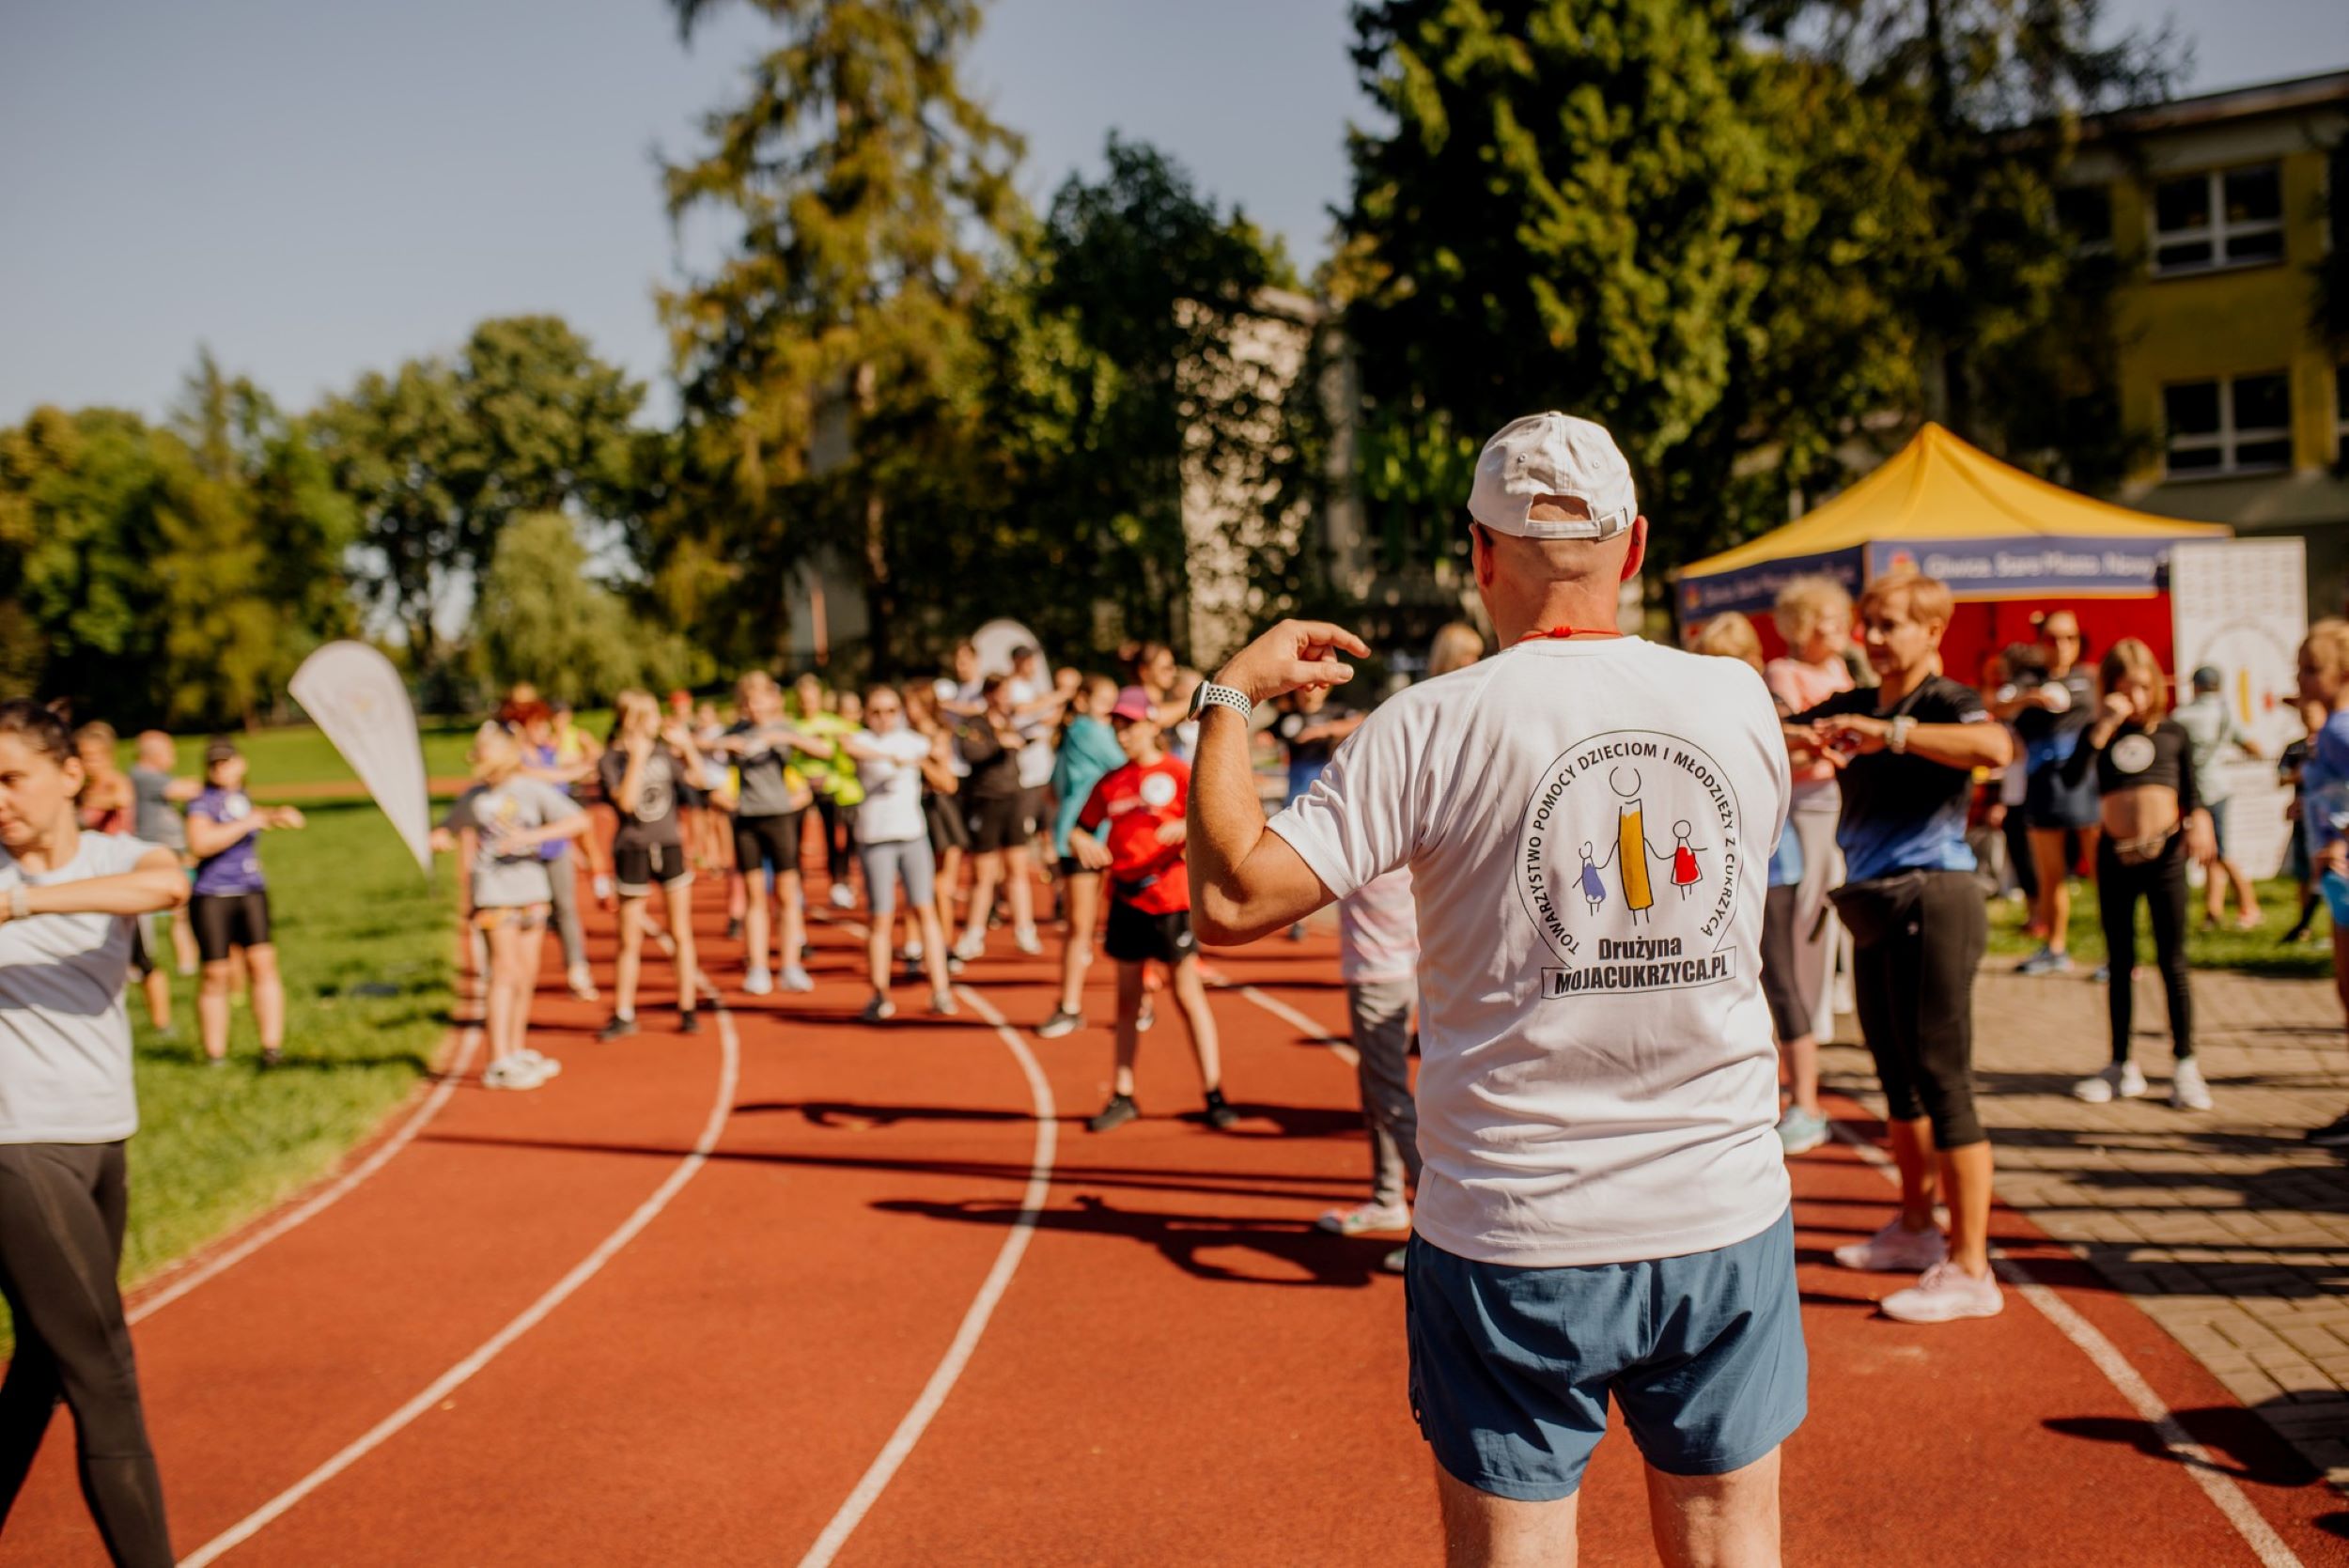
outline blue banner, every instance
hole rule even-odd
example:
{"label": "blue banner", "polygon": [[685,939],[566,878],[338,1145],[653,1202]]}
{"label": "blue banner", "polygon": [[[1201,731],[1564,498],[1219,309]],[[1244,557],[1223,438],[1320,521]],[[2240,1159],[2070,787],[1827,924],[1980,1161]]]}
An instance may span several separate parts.
{"label": "blue banner", "polygon": [[1906,567],[1945,582],[1958,600],[2001,599],[2069,593],[2149,597],[2160,591],[2169,551],[2177,539],[2080,536],[2025,536],[1983,539],[1877,540],[1866,548],[1871,577]]}
{"label": "blue banner", "polygon": [[1719,613],[1734,611],[1750,613],[1770,611],[1781,587],[1799,577],[1825,575],[1839,581],[1856,598],[1862,584],[1862,551],[1856,547],[1847,550],[1766,561],[1716,575],[1683,579],[1678,586],[1682,625],[1694,626]]}

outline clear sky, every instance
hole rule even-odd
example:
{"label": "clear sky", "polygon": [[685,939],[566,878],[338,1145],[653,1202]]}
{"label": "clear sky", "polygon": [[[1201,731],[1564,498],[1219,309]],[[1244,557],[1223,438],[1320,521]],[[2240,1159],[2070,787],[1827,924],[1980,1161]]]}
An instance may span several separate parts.
{"label": "clear sky", "polygon": [[[112,403],[156,414],[168,403],[199,342],[295,406],[411,355],[452,347],[484,316],[538,310],[564,314],[608,355],[659,385],[667,359],[649,295],[682,259],[659,205],[652,151],[693,147],[698,115],[725,99],[762,33],[747,9],[724,10],[685,49],[661,0],[54,0],[11,8],[0,61],[0,423],[42,403]],[[1000,118],[1029,137],[1025,189],[1039,203],[1072,167],[1094,169],[1110,129],[1156,143],[1187,163],[1204,189],[1278,232],[1306,268],[1326,251],[1327,209],[1345,197],[1344,127],[1362,112],[1349,58],[1346,0],[995,0],[969,72]],[[2339,0],[2108,0],[2116,26],[2174,19],[2196,49],[2195,90],[2349,66],[2349,7]]]}

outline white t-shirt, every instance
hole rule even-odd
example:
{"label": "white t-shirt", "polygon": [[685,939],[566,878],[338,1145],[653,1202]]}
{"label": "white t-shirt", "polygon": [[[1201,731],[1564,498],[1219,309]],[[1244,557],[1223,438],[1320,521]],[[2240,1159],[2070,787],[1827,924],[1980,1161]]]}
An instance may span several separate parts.
{"label": "white t-shirt", "polygon": [[1420,953],[1411,873],[1406,866],[1378,877],[1338,902],[1341,974],[1348,985],[1408,980],[1415,975]]}
{"label": "white t-shirt", "polygon": [[[100,914],[44,914],[0,924],[0,1143],[103,1143],[129,1138],[138,1126],[132,1066],[132,1032],[123,1000],[133,927],[130,918]],[[127,873],[155,846],[128,836],[84,831],[74,859],[60,870],[27,877],[5,849],[0,849],[0,899],[21,882],[46,886]]]}
{"label": "white t-shirt", "polygon": [[901,728],[886,734],[864,733],[859,742],[882,753],[879,758],[858,758],[856,771],[866,795],[857,808],[856,835],[859,843],[873,844],[902,842],[925,837],[927,831],[921,805],[921,761],[930,753],[930,738],[910,729]]}
{"label": "white t-shirt", "polygon": [[1398,865],[1411,868],[1421,935],[1419,1140],[1424,1165],[1413,1222],[1425,1240],[1461,1256],[1503,1265],[1568,1266],[1657,1259],[1719,1249],[1758,1234],[1787,1210],[1791,1191],[1777,1134],[1777,1055],[1760,981],[1759,947],[1768,861],[1790,805],[1789,766],[1777,712],[1759,676],[1748,665],[1628,640],[1531,642],[1390,698],[1336,753],[1320,782],[1270,824],[1341,898]]}
{"label": "white t-shirt", "polygon": [[[1018,754],[1018,782],[1022,788],[1040,788],[1050,784],[1056,753],[1050,740],[1053,724],[1051,718],[1040,715],[1019,719],[1014,727],[1029,742]],[[1009,683],[1011,706],[1014,711],[1040,700],[1045,693],[1027,680],[1014,678]]]}

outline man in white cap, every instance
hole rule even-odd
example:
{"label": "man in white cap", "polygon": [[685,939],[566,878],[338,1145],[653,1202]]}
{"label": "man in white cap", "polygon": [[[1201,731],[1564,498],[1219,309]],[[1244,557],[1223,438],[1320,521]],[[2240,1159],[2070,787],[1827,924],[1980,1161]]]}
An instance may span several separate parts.
{"label": "man in white cap", "polygon": [[1363,643],[1329,623],[1283,622],[1234,658],[1204,691],[1188,831],[1198,936],[1219,944],[1254,940],[1399,865],[1411,868],[1422,936],[1420,1144],[1424,1164],[1406,1271],[1412,1405],[1436,1462],[1451,1562],[1466,1565],[1572,1560],[1577,1489],[1615,1401],[1644,1456],[1657,1547],[1670,1563],[1777,1563],[1779,1447],[1806,1413],[1806,1382],[1770,1018],[1758,979],[1766,870],[1788,809],[1791,782],[1780,723],[1761,678],[1741,661],[1691,655],[1617,633],[1618,590],[1639,571],[1648,537],[1625,458],[1601,427],[1553,411],[1512,422],[1483,449],[1470,499],[1475,580],[1502,652],[1390,698],[1337,753],[1315,787],[1267,824],[1248,765],[1248,710],[1287,691],[1346,681]]}

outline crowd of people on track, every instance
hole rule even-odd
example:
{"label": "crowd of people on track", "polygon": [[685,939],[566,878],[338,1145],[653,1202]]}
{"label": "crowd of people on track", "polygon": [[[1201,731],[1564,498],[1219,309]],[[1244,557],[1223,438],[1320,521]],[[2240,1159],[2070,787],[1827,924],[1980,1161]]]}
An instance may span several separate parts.
{"label": "crowd of people on track", "polygon": [[[1645,552],[1626,467],[1598,427],[1548,413],[1508,427],[1485,452],[1470,503],[1478,588],[1502,644],[1455,623],[1371,706],[1344,701],[1365,646],[1341,628],[1285,622],[1206,680],[1156,643],[1127,648],[1115,679],[1009,646],[997,669],[966,641],[937,677],[845,690],[751,670],[723,702],[623,691],[602,735],[522,686],[472,737],[470,782],[434,834],[456,861],[466,950],[481,984],[490,1089],[536,1090],[562,1069],[530,1041],[549,929],[573,995],[611,1005],[598,1040],[638,1034],[660,997],[677,1033],[695,1034],[721,985],[786,1011],[813,989],[811,928],[825,921],[861,939],[867,1025],[889,1025],[908,990],[937,1017],[959,1012],[957,977],[990,955],[1058,954],[1052,1009],[1026,1026],[1047,1041],[1083,1030],[1096,943],[1116,964],[1109,1093],[1088,1127],[1104,1134],[1141,1117],[1134,1067],[1163,998],[1184,1020],[1208,1127],[1235,1127],[1200,942],[1308,936],[1307,917],[1330,903],[1370,1157],[1366,1197],[1318,1220],[1348,1237],[1413,1233],[1385,1262],[1412,1279],[1413,1405],[1448,1476],[1447,1519],[1496,1540],[1514,1527],[1492,1500],[1568,1498],[1605,1414],[1497,1372],[1579,1300],[1604,1319],[1629,1267],[1675,1298],[1752,1308],[1708,1346],[1624,1345],[1612,1385],[1658,1472],[1686,1478],[1690,1520],[1722,1499],[1694,1479],[1746,1473],[1802,1416],[1783,1165],[1831,1136],[1819,1063],[1845,994],[1881,1087],[1901,1200],[1880,1230],[1833,1250],[1847,1268],[1917,1275],[1881,1307],[1910,1323],[1988,1317],[2003,1304],[1987,1255],[1993,1150],[1975,1106],[1971,995],[1996,896],[2029,901],[2032,976],[2068,972],[2071,884],[2091,866],[2106,939],[2110,1053],[2074,1091],[2092,1103],[2148,1093],[2131,1051],[2138,905],[2146,906],[2173,1042],[2169,1103],[2208,1111],[2186,968],[2194,866],[2202,868],[2204,924],[2260,925],[2254,886],[2229,851],[2224,757],[2260,757],[2206,669],[2175,693],[2154,648],[2126,637],[2093,656],[2066,609],[1962,683],[1942,667],[1952,593],[1918,572],[1786,583],[1771,616],[1777,658],[1747,616],[1718,614],[1672,650],[1595,623]],[[297,808],[255,804],[238,744],[216,737],[183,779],[168,736],[139,735],[123,768],[117,733],[20,699],[0,707],[0,1275],[19,1339],[0,1396],[0,1518],[61,1393],[75,1408],[86,1493],[118,1561],[169,1560],[118,1297],[74,1283],[114,1275],[123,1234],[121,1144],[135,1125],[122,992],[136,975],[153,1026],[172,1031],[170,972],[197,973],[200,1049],[226,1062],[233,991],[245,987],[265,1065],[282,1059],[287,1017],[259,841],[304,826]],[[2349,621],[2322,620],[2300,647],[2303,740],[2277,760],[2293,786],[2300,935],[2325,907],[2349,1006]],[[1710,1364],[1753,1397],[1664,1436],[1640,1401],[1705,1405],[1641,1380],[1663,1364]],[[717,954],[693,922],[696,878],[723,878],[725,924]],[[600,974],[581,912],[590,898],[616,912],[616,950]],[[2349,1114],[2310,1137],[2349,1146]]]}

